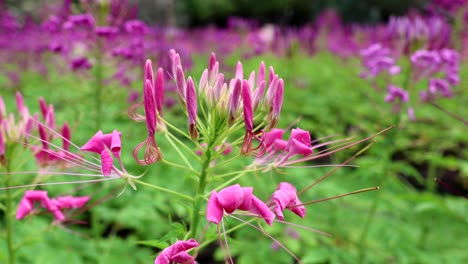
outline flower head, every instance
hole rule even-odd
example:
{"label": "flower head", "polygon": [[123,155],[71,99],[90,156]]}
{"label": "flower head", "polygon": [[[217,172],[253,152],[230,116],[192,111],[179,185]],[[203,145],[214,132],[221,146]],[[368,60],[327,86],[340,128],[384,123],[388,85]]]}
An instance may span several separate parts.
{"label": "flower head", "polygon": [[219,193],[214,190],[212,192],[208,202],[207,213],[207,220],[216,224],[220,222],[225,212],[230,214],[237,210],[247,211],[261,218],[263,218],[268,225],[272,224],[275,216],[265,204],[253,194],[253,187],[242,187],[237,184],[222,189]]}
{"label": "flower head", "polygon": [[155,260],[153,264],[169,264],[173,263],[190,264],[194,264],[196,263],[193,257],[186,252],[191,249],[199,246],[199,243],[194,239],[190,239],[185,241],[183,240],[176,241],[176,242],[162,251]]}
{"label": "flower head", "polygon": [[110,134],[103,134],[102,131],[98,131],[86,144],[81,147],[81,150],[84,151],[96,153],[101,156],[101,168],[102,174],[106,177],[110,177],[113,167],[113,160],[109,153],[109,150],[113,155],[119,162],[121,164],[120,154],[121,148],[121,133],[115,130]]}
{"label": "flower head", "polygon": [[91,196],[72,197],[74,196],[62,196],[51,199],[48,196],[47,191],[35,190],[26,191],[18,207],[16,215],[16,219],[20,220],[30,214],[34,211],[34,206],[35,202],[40,202],[40,205],[49,212],[53,214],[54,218],[57,222],[63,222],[66,218],[62,211],[64,209],[76,209],[84,207],[89,200]]}
{"label": "flower head", "polygon": [[289,183],[285,182],[281,182],[276,191],[272,195],[269,200],[270,207],[281,222],[284,218],[282,212],[286,209],[288,209],[294,213],[302,218],[306,215],[306,208],[302,204],[298,197],[297,198],[297,193],[295,187]]}

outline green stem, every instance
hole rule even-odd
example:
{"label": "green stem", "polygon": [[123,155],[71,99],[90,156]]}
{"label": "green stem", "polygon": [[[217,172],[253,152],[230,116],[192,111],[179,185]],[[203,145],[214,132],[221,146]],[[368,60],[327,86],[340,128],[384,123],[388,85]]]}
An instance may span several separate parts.
{"label": "green stem", "polygon": [[211,162],[212,152],[212,146],[211,141],[207,148],[205,159],[203,162],[200,175],[198,187],[196,192],[191,221],[190,228],[189,237],[196,237],[197,233],[197,230],[199,222],[199,213],[201,206],[204,201],[203,195],[205,191],[207,180],[208,170]]}
{"label": "green stem", "polygon": [[193,168],[190,163],[185,156],[175,144],[171,139],[170,135],[169,133],[165,133],[165,136],[167,140],[172,146],[174,150],[178,153],[180,157],[186,164],[188,168],[192,170]]}
{"label": "green stem", "polygon": [[[13,230],[13,226],[14,222],[12,217],[13,213],[12,198],[13,200],[12,190],[10,189],[6,189],[6,200],[5,211],[6,229],[8,257],[8,264],[14,264],[15,262],[15,249],[13,243],[13,237],[14,235]],[[6,168],[7,173],[11,172],[10,164],[12,163],[9,161],[7,161]],[[6,186],[8,187],[10,184],[10,179],[11,175],[9,173],[6,178]]]}

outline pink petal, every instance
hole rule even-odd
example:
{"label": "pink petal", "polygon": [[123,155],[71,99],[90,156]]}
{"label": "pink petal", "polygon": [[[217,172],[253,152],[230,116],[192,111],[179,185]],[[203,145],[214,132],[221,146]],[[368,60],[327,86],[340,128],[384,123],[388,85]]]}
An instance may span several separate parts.
{"label": "pink petal", "polygon": [[241,79],[235,79],[234,81],[233,79],[234,85],[230,98],[229,96],[228,108],[230,117],[229,122],[231,126],[234,122],[237,115],[237,110],[238,110],[241,92],[242,83]]}
{"label": "pink petal", "polygon": [[60,196],[62,197],[57,197],[54,199],[52,199],[59,209],[68,208],[76,209],[82,207],[89,201],[90,197],[90,196],[75,197],[71,196]]}
{"label": "pink petal", "polygon": [[288,156],[292,156],[298,154],[305,156],[309,155],[313,153],[313,151],[311,147],[296,139],[290,139],[287,146],[288,150]]}
{"label": "pink petal", "polygon": [[197,97],[194,84],[192,79],[190,76],[187,81],[186,94],[187,105],[185,106],[187,107],[188,119],[189,124],[196,124],[197,112]]}
{"label": "pink petal", "polygon": [[162,251],[159,256],[155,259],[154,264],[169,264],[174,262],[177,263],[190,264],[195,263],[193,257],[189,255],[186,251],[199,246],[199,244],[195,239],[190,239],[186,241],[178,241],[173,244]]}
{"label": "pink petal", "polygon": [[299,128],[295,128],[297,129],[292,129],[291,134],[289,139],[295,139],[308,146],[312,145],[311,144],[311,140],[310,133],[307,131],[303,130]]}
{"label": "pink petal", "polygon": [[261,103],[262,103],[266,85],[266,83],[267,82],[263,81],[258,85],[257,89],[254,90],[252,98],[253,110],[253,111],[257,110]]}
{"label": "pink petal", "polygon": [[252,196],[252,203],[251,207],[248,211],[254,214],[258,215],[264,219],[267,224],[271,226],[275,217],[275,216],[268,207],[268,206],[259,199],[253,195]]}
{"label": "pink petal", "polygon": [[223,210],[217,199],[217,195],[218,195],[216,191],[212,191],[208,203],[206,217],[209,222],[214,222],[212,223],[218,224],[221,219],[222,219],[223,215]]}
{"label": "pink petal", "polygon": [[154,85],[154,75],[152,65],[152,61],[148,59],[147,59],[145,63],[144,70],[144,86],[146,82],[146,80],[149,80],[152,85]]}
{"label": "pink petal", "polygon": [[110,176],[113,165],[113,161],[112,158],[108,152],[107,149],[103,149],[100,154],[101,156],[102,173],[105,177],[109,177]]}
{"label": "pink petal", "polygon": [[164,71],[162,68],[158,68],[156,79],[154,87],[154,94],[156,106],[156,110],[158,111],[159,115],[162,115],[162,109],[164,102]]}
{"label": "pink petal", "polygon": [[244,113],[244,117],[245,127],[248,132],[252,132],[253,130],[253,113],[252,104],[251,91],[249,85],[249,84],[245,79],[242,83],[242,97]]}
{"label": "pink petal", "polygon": [[70,147],[71,134],[70,129],[68,123],[65,122],[62,128],[61,134],[63,138],[62,141],[63,148],[65,151],[69,151]]}
{"label": "pink petal", "polygon": [[112,135],[111,141],[110,148],[112,152],[116,158],[120,158],[121,148],[121,133],[116,130],[113,130]]}
{"label": "pink petal", "polygon": [[208,67],[208,71],[210,71],[210,72],[214,69],[216,62],[217,62],[215,53],[212,52],[210,55],[209,60]]}
{"label": "pink petal", "polygon": [[242,64],[239,60],[236,65],[236,69],[235,76],[236,79],[242,79],[240,80],[244,79],[243,69]]}
{"label": "pink petal", "polygon": [[296,189],[292,184],[285,182],[281,182],[276,191],[272,195],[271,199],[274,204],[273,209],[274,213],[277,215],[280,220],[283,220],[283,216],[282,212],[287,208],[297,215],[303,218],[306,213],[306,208],[302,204],[297,195]]}
{"label": "pink petal", "polygon": [[65,216],[64,215],[61,211],[57,209],[58,210],[55,210],[51,213],[54,215],[54,219],[61,222],[61,221],[65,220]]}
{"label": "pink petal", "polygon": [[47,199],[49,199],[47,193],[47,191],[35,190],[29,190],[25,192],[24,197],[25,198],[31,201],[41,201]]}
{"label": "pink petal", "polygon": [[93,152],[99,154],[105,149],[105,147],[101,139],[103,135],[102,131],[100,129],[87,143],[80,148],[83,151]]}
{"label": "pink petal", "polygon": [[185,75],[181,66],[178,66],[176,69],[176,84],[177,90],[179,97],[182,102],[186,102],[186,86]]}
{"label": "pink petal", "polygon": [[244,187],[242,188],[243,194],[243,201],[241,205],[239,205],[238,209],[241,210],[248,211],[251,207],[252,203],[253,191],[253,187]]}
{"label": "pink petal", "polygon": [[39,104],[41,112],[43,118],[45,119],[46,115],[47,115],[48,107],[43,97],[41,97],[43,96],[39,97]]}
{"label": "pink petal", "polygon": [[226,213],[230,214],[240,207],[244,202],[244,192],[242,188],[241,188],[239,184],[237,184],[225,188],[218,193],[217,198],[217,199],[219,203]]}
{"label": "pink petal", "polygon": [[209,70],[205,69],[202,74],[200,78],[199,85],[199,92],[202,93],[204,92],[208,83],[208,71]]}
{"label": "pink petal", "polygon": [[147,127],[148,133],[153,136],[156,130],[157,116],[156,109],[156,105],[154,93],[153,86],[149,80],[145,80],[144,99],[144,107]]}
{"label": "pink petal", "polygon": [[27,199],[25,198],[24,198],[21,200],[16,213],[16,218],[17,220],[21,220],[22,219],[32,211],[33,207],[33,203]]}
{"label": "pink petal", "polygon": [[268,147],[274,144],[274,142],[278,139],[282,139],[284,132],[284,130],[275,128],[268,132],[264,133],[262,139],[265,145]]}

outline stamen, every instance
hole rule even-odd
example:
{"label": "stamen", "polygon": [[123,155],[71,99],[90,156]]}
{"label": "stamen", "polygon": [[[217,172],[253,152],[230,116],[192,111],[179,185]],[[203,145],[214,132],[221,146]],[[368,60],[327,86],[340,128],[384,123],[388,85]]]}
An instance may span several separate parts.
{"label": "stamen", "polygon": [[350,144],[345,146],[323,154],[319,155],[310,155],[293,161],[287,162],[286,162],[282,165],[289,165],[293,163],[305,161],[313,160],[327,156],[328,156],[344,149],[357,145],[361,143],[369,140],[379,135],[383,134],[387,132],[395,127],[394,125],[391,126],[373,135],[363,139]]}
{"label": "stamen", "polygon": [[91,180],[76,181],[60,182],[44,183],[30,184],[14,186],[4,187],[0,187],[0,190],[13,189],[30,187],[45,186],[51,185],[70,184],[92,183],[110,180],[117,179],[119,178],[115,178],[109,177],[111,178],[106,178]]}
{"label": "stamen", "polygon": [[232,217],[237,220],[242,222],[250,226],[271,239],[275,242],[281,247],[291,256],[299,263],[304,263],[296,256],[285,246],[279,241],[265,231],[246,221],[240,218],[236,217],[231,214],[230,217]]}
{"label": "stamen", "polygon": [[305,226],[297,224],[291,222],[276,220],[274,220],[275,222],[282,223],[293,226],[309,231],[323,235],[330,237],[332,237],[332,235],[328,233],[315,229]]}
{"label": "stamen", "polygon": [[[332,170],[326,174],[324,175],[314,182],[306,187],[302,190],[298,192],[298,196],[307,191],[316,185],[330,176],[340,168],[343,166],[339,166],[337,167],[336,167]],[[375,141],[372,141],[365,147],[359,151],[351,157],[344,162],[343,161],[342,165],[346,165],[357,157],[363,153],[368,149],[374,144],[375,144]]]}
{"label": "stamen", "polygon": [[335,196],[321,199],[303,203],[301,204],[295,205],[289,207],[294,207],[312,204],[315,203],[321,202],[338,198],[355,194],[371,191],[378,190],[380,190],[380,187],[377,186],[375,187],[366,188],[351,192]]}
{"label": "stamen", "polygon": [[221,221],[222,231],[223,229],[224,240],[226,247],[226,252],[229,258],[231,264],[234,264],[230,250],[227,239],[227,235],[225,229],[224,222],[224,218],[222,218]]}

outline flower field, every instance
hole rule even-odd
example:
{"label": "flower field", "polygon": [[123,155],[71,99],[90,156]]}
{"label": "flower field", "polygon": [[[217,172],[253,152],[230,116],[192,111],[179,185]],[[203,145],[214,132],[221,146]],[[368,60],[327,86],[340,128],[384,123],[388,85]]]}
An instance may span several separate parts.
{"label": "flower field", "polygon": [[42,7],[35,19],[19,16],[0,1],[0,234],[0,263],[287,263],[468,263],[468,107],[468,1],[431,1],[425,8],[372,25],[344,23],[334,10],[323,10],[316,19],[301,26],[262,24],[254,20],[231,17],[225,27],[209,26],[188,29],[150,25],[137,17],[138,6],[122,1],[110,1],[106,4],[65,0]]}

